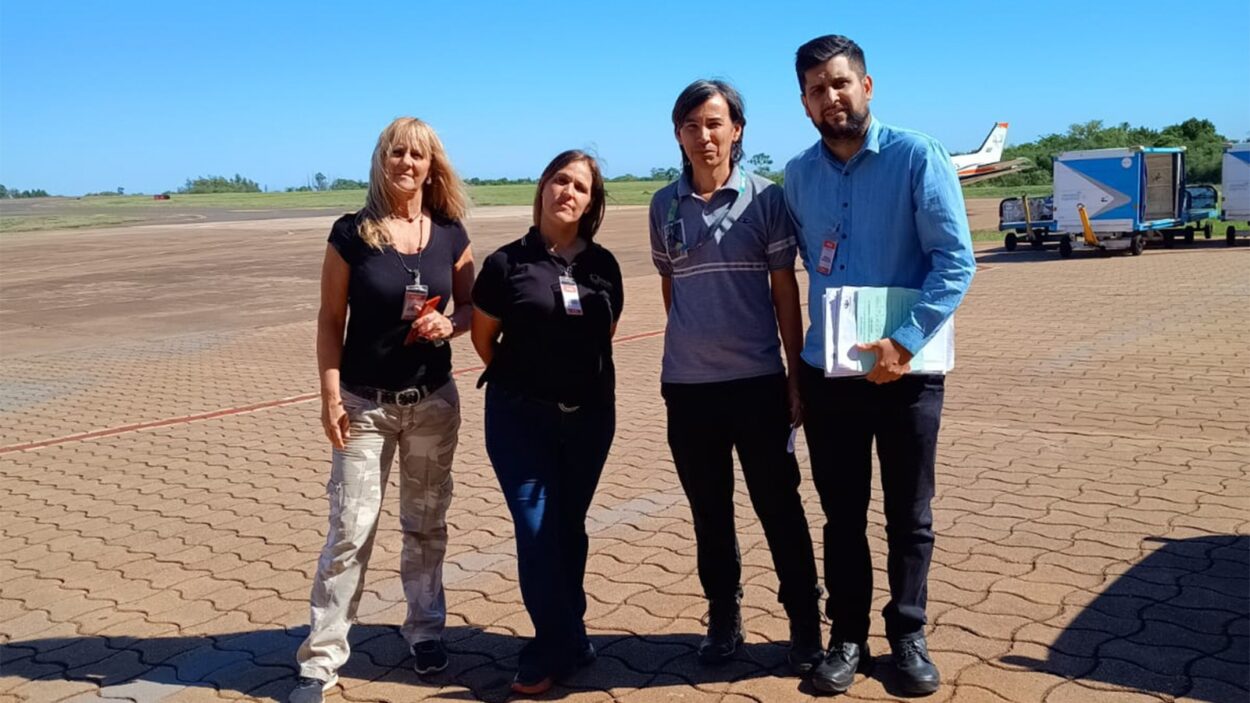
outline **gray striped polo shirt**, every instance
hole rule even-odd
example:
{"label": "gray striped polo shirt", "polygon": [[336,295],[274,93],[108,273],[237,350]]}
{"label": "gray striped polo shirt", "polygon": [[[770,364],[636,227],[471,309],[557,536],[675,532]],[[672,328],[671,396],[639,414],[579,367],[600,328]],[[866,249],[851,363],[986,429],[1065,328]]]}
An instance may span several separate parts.
{"label": "gray striped polo shirt", "polygon": [[[660,274],[671,278],[672,297],[665,335],[661,380],[666,383],[709,383],[755,377],[783,372],[779,334],[771,295],[770,271],[794,266],[797,248],[793,225],[785,207],[782,189],[769,180],[736,167],[726,183],[706,201],[693,191],[686,175],[655,193],[650,206],[650,236],[653,262]],[[723,223],[727,214],[733,225],[724,230]],[[724,233],[717,240],[717,223]]]}

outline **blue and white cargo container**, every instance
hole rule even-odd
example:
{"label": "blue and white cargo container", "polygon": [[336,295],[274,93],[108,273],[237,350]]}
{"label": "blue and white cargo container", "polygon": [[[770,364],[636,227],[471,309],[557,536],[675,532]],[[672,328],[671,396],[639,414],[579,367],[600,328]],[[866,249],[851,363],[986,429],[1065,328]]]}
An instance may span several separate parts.
{"label": "blue and white cargo container", "polygon": [[1108,250],[1126,250],[1135,255],[1142,253],[1149,235],[1160,236],[1164,230],[1180,228],[1185,222],[1185,153],[1183,148],[1165,147],[1129,147],[1065,152],[1056,157],[1054,163],[1054,215],[1057,229],[1070,235],[1060,239],[1060,255],[1071,256],[1074,247],[1087,247]]}
{"label": "blue and white cargo container", "polygon": [[[1221,219],[1226,222],[1250,220],[1250,142],[1225,147],[1222,168],[1222,182],[1224,203]],[[1233,224],[1229,224],[1226,233],[1228,246],[1233,246],[1236,242],[1237,231]]]}

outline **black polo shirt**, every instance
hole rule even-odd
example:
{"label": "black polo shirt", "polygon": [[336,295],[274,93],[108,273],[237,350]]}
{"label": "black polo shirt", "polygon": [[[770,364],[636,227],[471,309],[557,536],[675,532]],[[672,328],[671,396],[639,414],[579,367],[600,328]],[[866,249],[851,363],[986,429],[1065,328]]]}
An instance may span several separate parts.
{"label": "black polo shirt", "polygon": [[[623,309],[623,286],[619,264],[608,250],[592,242],[569,263],[547,251],[538,229],[532,228],[523,238],[504,246],[485,259],[473,290],[475,309],[502,322],[502,336],[481,382],[494,383],[526,396],[574,405],[614,399],[614,367],[612,359],[611,330]],[[569,271],[578,287],[583,315],[568,315],[565,308],[558,278]]]}

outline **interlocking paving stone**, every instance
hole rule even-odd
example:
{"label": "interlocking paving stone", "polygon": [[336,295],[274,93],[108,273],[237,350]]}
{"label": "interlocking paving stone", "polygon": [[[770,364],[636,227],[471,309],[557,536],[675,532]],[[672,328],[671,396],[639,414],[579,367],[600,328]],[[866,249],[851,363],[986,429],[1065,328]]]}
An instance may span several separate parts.
{"label": "interlocking paving stone", "polygon": [[[946,684],[931,701],[1245,701],[1250,694],[1250,252],[1201,245],[1137,257],[1073,257],[981,251],[981,271],[959,316],[960,366],[949,378],[939,455],[935,554],[930,593],[930,645]],[[256,324],[182,320],[190,332],[161,335],[149,315],[133,332],[33,354],[34,341],[0,365],[0,453],[3,447],[295,398],[283,404],[0,454],[0,700],[281,700],[295,679],[294,651],[306,630],[308,588],[325,527],[326,450],[314,403],[297,399],[316,390],[311,304],[269,312]],[[784,671],[786,625],[766,544],[741,482],[735,497],[743,564],[747,645],[727,668],[705,669],[694,658],[704,615],[689,514],[665,441],[657,374],[663,318],[657,280],[648,269],[643,209],[613,210],[601,239],[625,262],[628,305],[618,333],[618,434],[589,518],[588,625],[601,659],[557,688],[556,696],[573,701],[808,701],[814,691]],[[484,452],[477,370],[458,375],[464,413],[446,570],[452,667],[436,680],[418,680],[397,628],[404,609],[398,574],[399,533],[394,490],[387,497],[349,661],[328,700],[504,699],[521,640],[533,632],[517,592],[512,526]],[[879,673],[854,685],[848,700],[894,700],[897,694],[879,616],[870,633]],[[207,266],[241,265],[227,246],[257,234],[238,224],[205,235]],[[323,223],[295,221],[274,243],[315,258],[324,247]],[[315,265],[297,277],[270,282],[253,267],[247,289],[289,298],[315,290]],[[885,603],[884,526],[876,484],[868,536],[876,557],[876,610]],[[523,230],[519,220],[483,218],[471,227],[480,255]],[[823,524],[800,435],[804,505],[819,555]],[[466,338],[451,344],[459,370],[477,365]],[[1208,352],[1177,350],[1177,340],[1200,340]],[[25,250],[14,261],[32,272],[37,256]],[[140,273],[135,275],[126,296],[148,284]]]}

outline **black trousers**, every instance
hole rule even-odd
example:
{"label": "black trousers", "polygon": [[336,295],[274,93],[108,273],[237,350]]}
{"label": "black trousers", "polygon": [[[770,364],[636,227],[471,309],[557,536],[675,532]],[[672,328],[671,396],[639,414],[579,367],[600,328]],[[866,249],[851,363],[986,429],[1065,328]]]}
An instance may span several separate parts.
{"label": "black trousers", "polygon": [[780,584],[778,599],[792,617],[818,613],[819,593],[811,538],[798,491],[801,476],[794,456],[785,450],[790,432],[785,375],[780,374],[725,382],[702,384],[662,384],[662,394],[667,404],[668,438],[680,480],[691,507],[697,545],[698,571],[702,587],[712,610],[736,609],[741,596],[741,564],[734,519],[734,471],[731,451],[737,450],[752,505],[762,525]]}
{"label": "black trousers", "polygon": [[805,430],[815,484],[826,520],[823,532],[825,582],[829,595],[826,611],[831,619],[834,638],[859,643],[867,638],[873,587],[873,570],[866,530],[872,475],[872,450],[874,438],[880,466],[888,549],[887,570],[891,598],[883,611],[888,638],[895,639],[923,632],[926,623],[927,581],[934,543],[931,504],[935,489],[934,474],[937,440],[944,394],[944,377],[936,375],[907,375],[892,383],[877,385],[861,378],[826,378],[822,371],[804,364],[800,379],[805,409]]}

